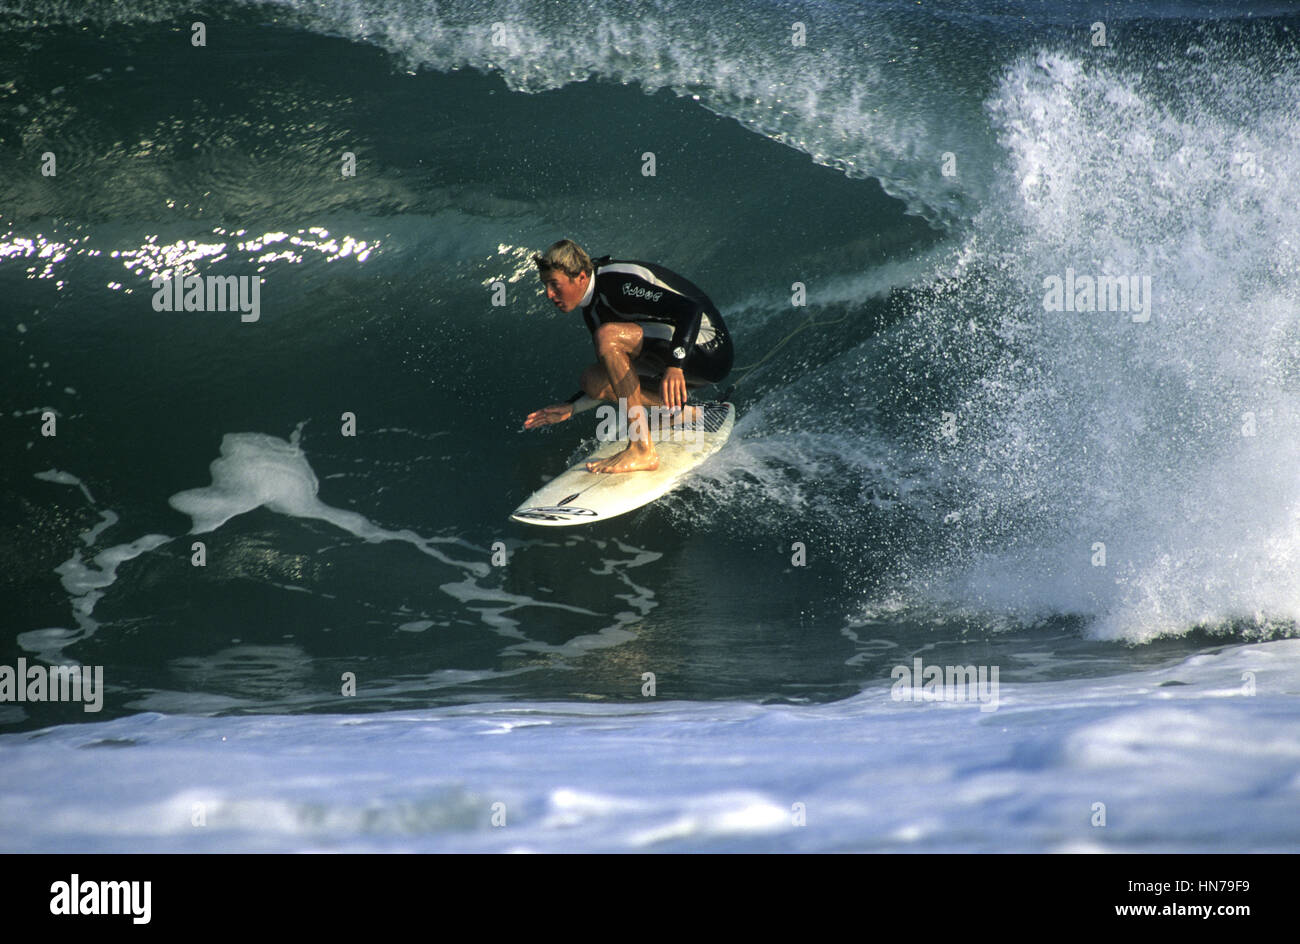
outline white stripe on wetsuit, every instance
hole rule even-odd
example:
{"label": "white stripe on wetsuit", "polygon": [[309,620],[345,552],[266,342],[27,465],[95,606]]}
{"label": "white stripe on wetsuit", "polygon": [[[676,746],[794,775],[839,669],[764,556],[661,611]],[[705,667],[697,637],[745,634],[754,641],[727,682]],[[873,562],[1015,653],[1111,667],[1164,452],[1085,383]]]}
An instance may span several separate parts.
{"label": "white stripe on wetsuit", "polygon": [[[640,278],[653,285],[675,294],[681,295],[660,279],[650,270],[638,265],[627,263],[613,263],[594,268],[591,280],[593,286],[597,274],[606,272],[628,274]],[[675,333],[675,326],[659,322],[639,321],[635,313],[628,313],[627,318],[641,326],[644,336],[649,338],[670,341]],[[696,336],[695,345],[706,344],[714,340],[717,331],[708,316],[708,312],[704,311],[701,315],[700,326]],[[608,297],[603,294],[599,297],[606,307],[618,313],[623,314],[611,301]]]}

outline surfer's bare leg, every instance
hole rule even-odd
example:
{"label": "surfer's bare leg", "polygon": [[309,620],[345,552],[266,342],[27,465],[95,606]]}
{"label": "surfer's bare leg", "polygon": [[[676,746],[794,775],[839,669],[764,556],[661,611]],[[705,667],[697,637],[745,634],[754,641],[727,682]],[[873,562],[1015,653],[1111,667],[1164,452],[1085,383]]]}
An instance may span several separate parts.
{"label": "surfer's bare leg", "polygon": [[[595,363],[585,368],[581,378],[580,384],[586,394],[596,399],[614,402],[617,398],[603,364]],[[649,406],[663,406],[663,401],[658,392],[658,384],[647,377],[638,377],[641,387],[641,394]]]}
{"label": "surfer's bare leg", "polygon": [[642,352],[643,332],[639,325],[622,322],[612,322],[601,325],[596,331],[595,342],[599,363],[604,370],[613,400],[626,400],[629,431],[629,446],[613,457],[587,463],[588,470],[595,472],[616,473],[656,469],[660,463],[649,433],[647,406],[651,405],[642,391],[640,379],[631,362]]}

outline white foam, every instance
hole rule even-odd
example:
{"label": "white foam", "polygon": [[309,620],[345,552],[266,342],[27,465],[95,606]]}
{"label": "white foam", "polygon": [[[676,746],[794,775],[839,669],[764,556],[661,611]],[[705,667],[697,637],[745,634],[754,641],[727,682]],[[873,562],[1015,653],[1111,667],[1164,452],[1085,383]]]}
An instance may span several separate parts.
{"label": "white foam", "polygon": [[72,485],[78,487],[86,497],[87,501],[93,504],[94,499],[86,485],[78,478],[70,473],[59,470],[51,469],[43,472],[35,473],[34,477],[40,480],[52,482],[58,484]]}
{"label": "white foam", "polygon": [[[1295,68],[1255,66],[1228,47],[1182,61],[1175,79],[1154,60],[1101,58],[1051,49],[1019,57],[1007,67],[987,106],[1006,154],[1005,173],[965,242],[970,263],[889,336],[902,366],[921,375],[952,373],[958,391],[902,439],[913,453],[929,454],[925,493],[908,506],[932,531],[909,564],[913,601],[959,613],[1032,620],[1061,613],[1085,615],[1092,636],[1140,642],[1202,626],[1252,637],[1294,632],[1300,607],[1300,388],[1295,382],[1293,353],[1300,302],[1300,219],[1296,215],[1300,121],[1294,108]],[[1045,277],[1081,274],[1150,276],[1154,298],[1148,322],[1134,322],[1131,312],[1045,311]],[[934,435],[942,410],[952,410],[958,431],[950,443]],[[861,366],[892,350],[873,341],[857,353]],[[914,467],[905,447],[897,471]]]}
{"label": "white foam", "polygon": [[223,436],[220,457],[211,463],[212,485],[180,492],[170,497],[169,505],[192,518],[191,535],[213,531],[233,518],[260,507],[292,517],[323,520],[368,542],[404,541],[437,560],[481,577],[489,574],[489,566],[479,562],[454,560],[434,545],[462,543],[452,538],[425,538],[407,529],[391,530],[380,527],[358,513],[332,507],[318,500],[319,481],[298,445],[265,433],[236,433]]}
{"label": "white foam", "polygon": [[[962,704],[894,703],[885,684],[841,702],[812,706],[666,702],[471,705],[383,714],[214,717],[143,715],[0,737],[0,762],[9,785],[0,801],[0,847],[7,851],[310,851],[703,851],[1282,851],[1300,838],[1300,807],[1293,801],[1300,776],[1300,640],[1281,640],[1196,656],[1178,665],[1108,678],[1003,685],[999,709],[989,714]],[[204,829],[191,824],[197,808],[207,817]]]}

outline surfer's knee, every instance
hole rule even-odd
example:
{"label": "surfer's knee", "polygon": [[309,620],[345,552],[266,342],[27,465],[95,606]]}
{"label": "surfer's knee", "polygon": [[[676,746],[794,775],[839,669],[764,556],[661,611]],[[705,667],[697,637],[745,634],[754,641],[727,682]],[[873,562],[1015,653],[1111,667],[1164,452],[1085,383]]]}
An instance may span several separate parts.
{"label": "surfer's knee", "polygon": [[602,358],[618,354],[627,355],[634,354],[640,340],[641,330],[639,326],[627,323],[609,322],[599,326],[595,333],[595,344],[598,355]]}

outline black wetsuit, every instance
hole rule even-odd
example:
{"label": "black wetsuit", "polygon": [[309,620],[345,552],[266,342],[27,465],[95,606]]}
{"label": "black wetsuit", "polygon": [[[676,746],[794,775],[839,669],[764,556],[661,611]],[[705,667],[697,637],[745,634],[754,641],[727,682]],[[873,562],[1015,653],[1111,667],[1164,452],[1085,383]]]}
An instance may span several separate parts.
{"label": "black wetsuit", "polygon": [[610,322],[631,322],[642,326],[643,338],[642,352],[633,363],[639,374],[656,380],[670,367],[680,367],[690,387],[720,382],[731,370],[734,355],[732,342],[723,320],[715,305],[697,286],[663,266],[632,260],[616,260],[606,256],[593,261],[592,281],[582,306],[583,317],[594,336],[599,325]]}

